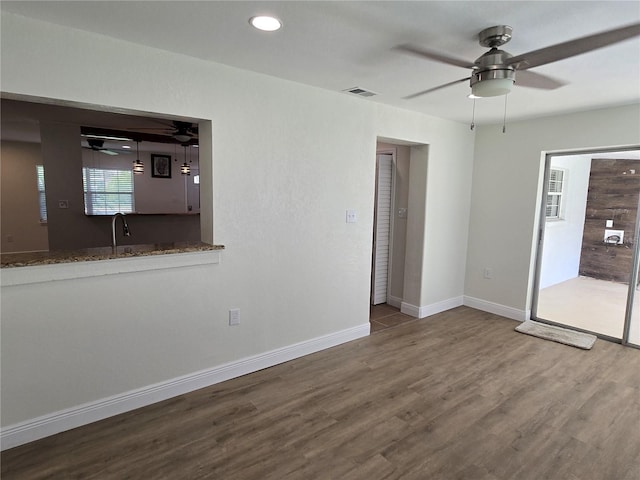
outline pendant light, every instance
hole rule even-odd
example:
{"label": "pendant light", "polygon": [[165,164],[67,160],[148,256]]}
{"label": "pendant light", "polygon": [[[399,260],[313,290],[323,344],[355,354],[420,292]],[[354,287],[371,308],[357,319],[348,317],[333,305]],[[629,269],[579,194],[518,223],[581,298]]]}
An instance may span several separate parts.
{"label": "pendant light", "polygon": [[184,162],[182,166],[181,167],[181,174],[184,175],[190,175],[191,171],[190,166],[187,162],[187,143],[183,144],[184,150]]}
{"label": "pendant light", "polygon": [[144,166],[143,162],[140,161],[139,156],[139,141],[136,141],[136,150],[137,156],[136,154],[137,159],[133,162],[133,173],[136,174],[144,174]]}

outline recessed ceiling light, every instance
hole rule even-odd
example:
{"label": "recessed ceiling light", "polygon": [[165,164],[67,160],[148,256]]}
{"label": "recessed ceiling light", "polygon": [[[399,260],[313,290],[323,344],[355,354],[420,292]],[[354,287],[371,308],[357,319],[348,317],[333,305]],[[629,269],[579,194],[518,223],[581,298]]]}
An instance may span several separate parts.
{"label": "recessed ceiling light", "polygon": [[282,24],[281,21],[274,17],[268,16],[255,16],[250,19],[249,23],[256,28],[263,31],[275,31],[281,28]]}
{"label": "recessed ceiling light", "polygon": [[126,149],[130,149],[132,147],[128,145],[124,145],[120,148]]}

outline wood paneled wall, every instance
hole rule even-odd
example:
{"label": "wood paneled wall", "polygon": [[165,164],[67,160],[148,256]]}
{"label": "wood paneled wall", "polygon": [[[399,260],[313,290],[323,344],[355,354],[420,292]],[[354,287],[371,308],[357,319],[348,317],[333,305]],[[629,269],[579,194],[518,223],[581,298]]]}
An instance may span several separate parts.
{"label": "wood paneled wall", "polygon": [[[612,281],[628,283],[632,265],[634,238],[640,188],[640,161],[620,159],[592,159],[585,218],[579,274],[585,276]],[[605,244],[604,237],[607,220],[613,220],[613,230],[624,230],[624,245]]]}

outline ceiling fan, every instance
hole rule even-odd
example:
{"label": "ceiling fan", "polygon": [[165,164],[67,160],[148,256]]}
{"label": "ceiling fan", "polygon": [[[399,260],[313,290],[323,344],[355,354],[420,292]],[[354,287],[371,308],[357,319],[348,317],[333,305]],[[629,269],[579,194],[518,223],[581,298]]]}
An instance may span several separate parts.
{"label": "ceiling fan", "polygon": [[192,139],[198,137],[198,130],[197,125],[194,125],[188,122],[177,121],[173,121],[173,124],[176,130],[170,135],[180,143],[187,143]]}
{"label": "ceiling fan", "polygon": [[471,98],[489,97],[509,94],[514,83],[527,87],[549,90],[558,88],[568,83],[529,70],[529,69],[564,59],[610,45],[640,35],[640,23],[583,37],[514,56],[499,48],[512,38],[512,27],[503,24],[484,29],[479,34],[480,45],[491,49],[472,62],[466,61],[426,49],[407,44],[401,45],[394,49],[432,60],[473,70],[471,76],[434,87],[415,93],[403,98],[410,99],[470,80]]}
{"label": "ceiling fan", "polygon": [[127,154],[130,152],[120,152],[106,148],[103,148],[104,144],[104,140],[91,138],[87,138],[87,142],[89,146],[87,147],[83,146],[82,148],[88,149],[99,152],[105,154],[114,156],[122,153]]}
{"label": "ceiling fan", "polygon": [[188,143],[198,138],[198,125],[188,122],[173,120],[170,126],[165,124],[164,128],[160,127],[144,127],[135,129],[142,131],[144,130],[152,132],[157,135],[163,135],[170,136],[179,143]]}

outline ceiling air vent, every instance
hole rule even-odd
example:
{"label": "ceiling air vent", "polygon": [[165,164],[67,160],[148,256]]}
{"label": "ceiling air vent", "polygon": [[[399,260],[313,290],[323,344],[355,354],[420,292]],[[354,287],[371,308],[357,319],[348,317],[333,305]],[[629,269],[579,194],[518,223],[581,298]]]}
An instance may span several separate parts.
{"label": "ceiling air vent", "polygon": [[369,91],[366,90],[359,87],[355,87],[344,90],[344,91],[352,94],[364,97],[369,97],[377,95],[376,93]]}

